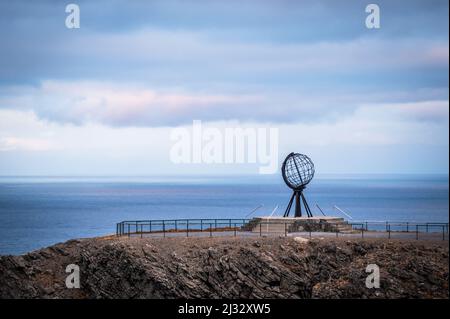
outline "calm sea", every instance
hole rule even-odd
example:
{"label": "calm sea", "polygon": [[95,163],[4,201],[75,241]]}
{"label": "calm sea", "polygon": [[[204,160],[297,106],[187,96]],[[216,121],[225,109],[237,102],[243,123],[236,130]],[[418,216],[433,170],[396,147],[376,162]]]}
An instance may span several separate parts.
{"label": "calm sea", "polygon": [[[103,177],[99,178],[67,177],[0,177],[0,254],[20,254],[59,242],[74,238],[98,236],[115,232],[115,223],[124,220],[195,218],[245,218],[256,206],[265,205],[250,216],[270,215],[278,205],[274,215],[282,215],[290,196],[290,191],[280,178],[254,176],[250,177],[181,178],[167,177],[150,178],[146,177]],[[318,204],[328,215],[346,217],[332,207],[336,205],[352,216],[354,220],[448,222],[449,216],[449,176],[404,176],[329,176],[315,178],[308,187],[305,194],[315,214],[321,215],[314,205]]]}

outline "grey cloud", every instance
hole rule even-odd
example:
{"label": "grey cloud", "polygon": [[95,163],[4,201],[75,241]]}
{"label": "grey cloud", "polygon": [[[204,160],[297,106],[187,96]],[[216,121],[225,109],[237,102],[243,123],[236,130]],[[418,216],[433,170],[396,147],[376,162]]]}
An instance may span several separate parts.
{"label": "grey cloud", "polygon": [[[82,9],[82,27],[78,30],[67,30],[64,25],[64,3],[51,1],[0,2],[0,108],[32,109],[43,119],[78,124],[94,121],[116,126],[176,125],[193,119],[214,120],[234,119],[284,122],[332,120],[338,116],[352,112],[361,104],[448,100],[448,1],[379,1],[382,11],[382,29],[372,32],[363,27],[366,1],[356,0],[345,3],[330,1],[155,1],[146,2],[104,1],[78,1]],[[162,99],[138,104],[113,101],[109,96],[123,92],[131,101],[145,92],[159,94]],[[180,94],[189,97],[174,113],[166,99]],[[49,83],[60,84],[62,91],[45,91]],[[87,89],[85,83],[90,83],[102,90],[99,95]]]}

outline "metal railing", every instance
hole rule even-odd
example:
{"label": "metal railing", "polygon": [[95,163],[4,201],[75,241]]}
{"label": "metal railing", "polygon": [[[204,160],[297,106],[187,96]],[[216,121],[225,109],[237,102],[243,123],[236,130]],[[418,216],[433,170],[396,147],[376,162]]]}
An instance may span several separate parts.
{"label": "metal railing", "polygon": [[170,220],[150,220],[128,221],[122,221],[116,225],[116,234],[119,236],[129,236],[135,234],[141,235],[146,234],[153,234],[162,233],[164,237],[168,233],[186,233],[186,236],[189,236],[189,233],[200,232],[218,232],[229,231],[237,228],[241,228],[245,225],[249,223],[250,219],[172,219]]}
{"label": "metal railing", "polygon": [[184,219],[123,221],[116,224],[116,236],[138,237],[151,236],[157,237],[178,236],[190,237],[191,236],[206,236],[213,237],[213,234],[219,233],[225,236],[258,236],[281,235],[295,234],[312,236],[318,234],[321,236],[330,235],[338,237],[342,236],[359,237],[395,238],[428,239],[437,239],[448,240],[448,229],[449,223],[441,223],[431,222],[427,223],[409,222],[377,222],[367,221],[355,222],[340,224],[349,226],[343,229],[338,226],[331,228],[322,227],[326,223],[320,223],[314,224],[317,230],[305,229],[299,229],[298,225],[290,221],[268,220],[243,219]]}
{"label": "metal railing", "polygon": [[361,222],[353,222],[349,223],[354,230],[361,231],[363,237],[364,232],[382,232],[387,233],[389,239],[390,237],[391,239],[392,233],[414,233],[417,240],[420,234],[429,233],[438,233],[442,234],[442,239],[445,240],[445,236],[448,240],[449,223],[437,222],[398,222],[386,221],[382,222],[368,221]]}

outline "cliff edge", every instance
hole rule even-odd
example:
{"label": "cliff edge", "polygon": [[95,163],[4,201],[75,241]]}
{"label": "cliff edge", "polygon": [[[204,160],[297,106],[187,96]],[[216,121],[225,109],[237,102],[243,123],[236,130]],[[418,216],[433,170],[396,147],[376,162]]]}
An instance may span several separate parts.
{"label": "cliff edge", "polygon": [[[311,240],[295,238],[171,238],[151,239],[108,237],[73,240],[19,256],[0,256],[0,298],[448,298],[448,242],[435,242],[375,239],[315,239]],[[79,266],[81,288],[66,288],[66,268],[70,263]],[[376,264],[380,270],[380,288],[367,288],[365,283],[368,275],[365,268],[370,264]]]}

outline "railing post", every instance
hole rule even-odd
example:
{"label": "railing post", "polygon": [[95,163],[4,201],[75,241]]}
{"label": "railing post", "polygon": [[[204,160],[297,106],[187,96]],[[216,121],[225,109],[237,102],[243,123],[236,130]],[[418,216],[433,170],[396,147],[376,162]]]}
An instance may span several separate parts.
{"label": "railing post", "polygon": [[152,222],[150,219],[149,228],[150,234],[152,231]]}
{"label": "railing post", "polygon": [[189,236],[189,220],[186,220],[186,234],[188,238]]}
{"label": "railing post", "polygon": [[391,229],[389,224],[388,233],[388,239],[392,238],[391,237]]}
{"label": "railing post", "polygon": [[130,225],[128,222],[127,226],[128,224],[128,237],[130,237]]}
{"label": "railing post", "polygon": [[406,232],[409,232],[409,222],[406,222],[407,229]]}
{"label": "railing post", "polygon": [[416,225],[416,240],[420,239],[419,238],[418,229],[419,225]]}
{"label": "railing post", "polygon": [[442,229],[442,240],[445,240],[445,227],[443,224]]}
{"label": "railing post", "polygon": [[236,222],[234,225],[234,237],[236,237]]}
{"label": "railing post", "polygon": [[178,231],[177,220],[175,220],[175,231]]}
{"label": "railing post", "polygon": [[163,237],[166,237],[165,230],[165,221],[163,221]]}
{"label": "railing post", "polygon": [[260,238],[262,235],[262,221],[260,224],[260,228],[259,226],[260,230],[259,228]]}
{"label": "railing post", "polygon": [[200,220],[201,226],[201,232],[203,232],[203,219]]}
{"label": "railing post", "polygon": [[141,224],[140,226],[141,228],[140,233],[142,239],[143,237],[143,225]]}
{"label": "railing post", "polygon": [[362,238],[364,238],[364,226],[362,226],[361,231]]}
{"label": "railing post", "polygon": [[212,223],[210,223],[210,228],[209,226],[210,233],[210,237],[212,237]]}

